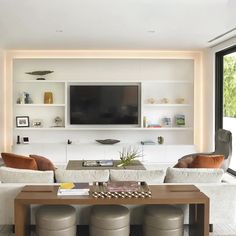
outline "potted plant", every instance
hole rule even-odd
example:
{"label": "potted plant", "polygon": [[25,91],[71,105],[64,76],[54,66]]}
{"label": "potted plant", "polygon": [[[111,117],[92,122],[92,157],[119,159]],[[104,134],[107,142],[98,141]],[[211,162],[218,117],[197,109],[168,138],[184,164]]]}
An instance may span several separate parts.
{"label": "potted plant", "polygon": [[141,151],[137,148],[132,148],[131,146],[127,148],[123,148],[121,152],[119,152],[120,154],[120,164],[117,165],[117,167],[124,167],[128,165],[130,165],[133,160],[142,156],[142,155]]}

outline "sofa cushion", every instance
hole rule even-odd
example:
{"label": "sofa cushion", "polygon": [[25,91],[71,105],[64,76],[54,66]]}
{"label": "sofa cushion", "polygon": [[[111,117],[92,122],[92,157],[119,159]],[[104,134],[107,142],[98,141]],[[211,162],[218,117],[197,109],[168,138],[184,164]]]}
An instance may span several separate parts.
{"label": "sofa cushion", "polygon": [[63,182],[105,182],[109,180],[109,170],[71,170],[57,169],[56,168],[55,173],[56,182],[60,183]]}
{"label": "sofa cushion", "polygon": [[144,181],[148,184],[155,184],[164,183],[165,171],[164,169],[150,170],[115,170],[111,169],[110,172],[110,180],[113,181]]}
{"label": "sofa cushion", "polygon": [[224,161],[224,155],[197,155],[189,166],[191,168],[220,168]]}
{"label": "sofa cushion", "polygon": [[188,168],[193,161],[195,157],[193,156],[188,156],[188,157],[181,159],[178,160],[178,163],[173,167],[176,168]]}
{"label": "sofa cushion", "polygon": [[6,168],[7,167],[22,169],[27,169],[36,170],[38,169],[36,161],[32,158],[24,156],[18,155],[11,153],[1,153],[1,155],[5,164]]}
{"label": "sofa cushion", "polygon": [[38,168],[38,170],[45,171],[50,170],[54,171],[55,169],[55,167],[51,161],[47,158],[42,156],[34,155],[30,155],[30,157],[34,159],[36,161]]}
{"label": "sofa cushion", "polygon": [[0,179],[2,182],[3,183],[53,183],[54,181],[54,172],[52,171],[38,171],[26,169],[21,169],[5,167],[0,167]]}
{"label": "sofa cushion", "polygon": [[165,179],[165,183],[220,183],[222,179],[224,172],[222,169],[218,169],[196,168],[170,168],[170,166],[167,170]]}

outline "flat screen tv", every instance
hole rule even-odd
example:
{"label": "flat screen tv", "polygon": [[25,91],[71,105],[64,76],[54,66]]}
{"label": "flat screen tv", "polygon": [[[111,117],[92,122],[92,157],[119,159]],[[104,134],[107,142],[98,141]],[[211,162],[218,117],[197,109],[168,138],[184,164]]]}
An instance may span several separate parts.
{"label": "flat screen tv", "polygon": [[139,85],[70,85],[70,124],[73,125],[138,125],[139,123],[140,104],[139,103]]}

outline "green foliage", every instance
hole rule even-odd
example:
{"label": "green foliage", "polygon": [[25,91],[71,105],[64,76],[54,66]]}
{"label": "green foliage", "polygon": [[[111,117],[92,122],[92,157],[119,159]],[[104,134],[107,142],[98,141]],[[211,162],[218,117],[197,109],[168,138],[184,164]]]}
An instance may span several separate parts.
{"label": "green foliage", "polygon": [[118,165],[116,166],[120,167],[124,167],[130,164],[131,164],[132,161],[136,158],[141,157],[142,154],[141,151],[140,152],[138,148],[127,147],[129,148],[123,148],[122,152],[120,152],[120,157],[121,163]]}
{"label": "green foliage", "polygon": [[224,59],[224,116],[227,117],[236,117],[236,57],[230,56],[225,56]]}

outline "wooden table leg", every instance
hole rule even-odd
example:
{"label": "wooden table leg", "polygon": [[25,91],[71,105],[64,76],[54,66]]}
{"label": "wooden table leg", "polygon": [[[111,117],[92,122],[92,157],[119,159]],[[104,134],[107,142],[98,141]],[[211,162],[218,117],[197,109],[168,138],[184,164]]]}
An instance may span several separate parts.
{"label": "wooden table leg", "polygon": [[23,204],[19,201],[15,200],[14,206],[15,230],[15,235],[20,236],[30,236],[31,232],[30,231],[30,205],[27,205]]}
{"label": "wooden table leg", "polygon": [[190,204],[189,209],[189,236],[209,236],[209,201],[208,203],[202,204]]}

